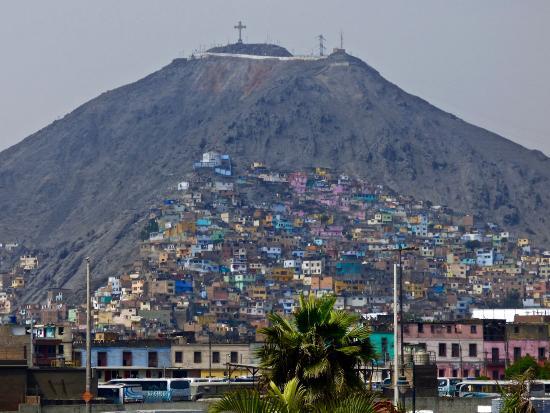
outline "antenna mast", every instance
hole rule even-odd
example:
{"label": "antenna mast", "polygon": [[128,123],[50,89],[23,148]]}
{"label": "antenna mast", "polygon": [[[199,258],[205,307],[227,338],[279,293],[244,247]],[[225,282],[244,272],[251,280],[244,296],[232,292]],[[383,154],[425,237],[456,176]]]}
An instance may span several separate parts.
{"label": "antenna mast", "polygon": [[321,33],[317,38],[319,41],[319,50],[320,56],[324,56],[324,52],[326,48],[324,44],[325,38]]}

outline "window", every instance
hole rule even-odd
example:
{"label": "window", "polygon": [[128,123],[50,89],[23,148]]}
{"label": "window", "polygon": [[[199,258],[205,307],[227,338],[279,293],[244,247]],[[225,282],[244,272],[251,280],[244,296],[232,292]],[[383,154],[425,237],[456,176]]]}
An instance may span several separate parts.
{"label": "window", "polygon": [[477,327],[476,325],[472,325],[471,324],[470,329],[471,334],[476,334],[477,332]]}
{"label": "window", "polygon": [[422,323],[418,323],[418,333],[423,333],[424,331],[424,327],[423,329],[424,325]]}
{"label": "window", "polygon": [[469,344],[469,356],[472,357],[477,357],[477,344],[473,343],[471,344]]}
{"label": "window", "polygon": [[59,327],[58,330],[58,335],[63,335],[64,333],[64,327]]}
{"label": "window", "polygon": [[82,353],[79,351],[75,351],[73,357],[73,361],[75,366],[81,366],[82,364]]}
{"label": "window", "polygon": [[458,343],[452,343],[452,347],[451,352],[452,352],[451,356],[454,358],[456,358],[460,357],[460,348]]}
{"label": "window", "polygon": [[458,377],[458,369],[453,369],[452,372],[452,377]]}
{"label": "window", "polygon": [[438,372],[438,376],[440,377],[444,377],[445,375],[445,369],[439,369]]}
{"label": "window", "polygon": [[493,380],[497,380],[499,379],[498,370],[493,370],[492,373],[492,378]]}
{"label": "window", "polygon": [[231,363],[238,363],[238,352],[231,352],[230,357]]}
{"label": "window", "polygon": [[58,345],[58,353],[59,355],[63,355],[64,353],[64,345],[60,344],[62,345]]}
{"label": "window", "polygon": [[127,351],[124,351],[122,356],[123,366],[132,366],[132,353]]}
{"label": "window", "polygon": [[480,377],[480,371],[479,369],[475,369],[475,371],[474,376],[477,377],[475,378]]}
{"label": "window", "polygon": [[195,352],[194,353],[194,363],[201,363],[202,361],[202,352],[198,351],[197,351]]}
{"label": "window", "polygon": [[545,347],[539,347],[538,350],[538,359],[540,360],[544,360],[546,357],[546,351]]}
{"label": "window", "polygon": [[218,351],[214,351],[212,354],[212,362],[215,363],[220,363],[220,352]]}
{"label": "window", "polygon": [[175,363],[182,363],[183,361],[183,352],[181,351],[176,351],[175,354]]}
{"label": "window", "polygon": [[435,332],[435,327],[432,323],[430,326],[430,330],[432,334],[433,333]]}
{"label": "window", "polygon": [[498,361],[500,357],[499,356],[499,348],[492,348],[491,351],[491,358],[493,362],[497,362]]}
{"label": "window", "polygon": [[446,357],[447,353],[447,348],[446,343],[439,343],[438,354],[439,357]]}
{"label": "window", "polygon": [[171,389],[180,389],[184,390],[189,388],[190,386],[189,382],[187,381],[172,381],[171,385]]}
{"label": "window", "polygon": [[514,347],[513,352],[514,361],[518,361],[521,357],[521,348],[519,347]]}
{"label": "window", "polygon": [[108,363],[107,352],[103,351],[97,353],[97,366],[99,367],[103,367],[108,365]]}
{"label": "window", "polygon": [[519,326],[514,326],[513,328],[513,332],[517,334],[518,334],[520,329],[519,330]]}
{"label": "window", "polygon": [[148,367],[158,367],[158,355],[156,351],[153,351],[148,353]]}
{"label": "window", "polygon": [[381,340],[381,349],[384,356],[388,351],[388,341],[387,337],[382,337]]}
{"label": "window", "polygon": [[461,377],[469,377],[469,369],[463,369],[463,376]]}
{"label": "window", "polygon": [[447,325],[446,327],[448,335],[449,334],[453,333],[452,332],[452,327],[451,325]]}

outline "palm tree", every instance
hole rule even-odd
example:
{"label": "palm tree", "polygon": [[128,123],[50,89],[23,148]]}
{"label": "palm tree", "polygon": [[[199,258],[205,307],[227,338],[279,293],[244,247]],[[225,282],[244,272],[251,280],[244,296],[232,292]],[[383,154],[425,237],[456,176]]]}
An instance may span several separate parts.
{"label": "palm tree", "polygon": [[272,382],[270,382],[270,389],[265,397],[255,390],[239,390],[235,392],[225,394],[223,398],[210,407],[209,412],[214,413],[230,412],[235,413],[299,413],[304,412],[306,408],[305,391],[302,385],[301,387],[297,379],[293,379],[287,383],[282,391]]}
{"label": "palm tree", "polygon": [[375,402],[373,394],[361,393],[353,393],[340,400],[334,399],[326,403],[308,404],[306,396],[306,390],[295,377],[285,385],[282,392],[274,383],[270,381],[270,389],[264,397],[257,391],[243,390],[225,394],[223,398],[212,405],[209,409],[209,413],[303,413],[307,412],[314,413],[392,413],[396,411],[384,403]]}
{"label": "palm tree", "polygon": [[265,337],[265,345],[257,352],[265,375],[279,387],[296,377],[306,390],[306,397],[309,402],[322,401],[326,402],[336,398],[341,398],[350,391],[365,387],[356,370],[362,363],[367,363],[373,358],[374,352],[369,339],[370,330],[359,323],[360,319],[358,315],[339,310],[334,310],[335,297],[329,296],[317,299],[312,294],[308,298],[300,297],[300,307],[290,320],[274,313],[268,316],[271,326],[259,330]]}
{"label": "palm tree", "polygon": [[501,412],[504,413],[535,413],[535,409],[531,400],[529,390],[529,383],[532,382],[535,377],[535,370],[531,367],[524,372],[515,376],[513,384],[508,389],[501,388],[502,403]]}

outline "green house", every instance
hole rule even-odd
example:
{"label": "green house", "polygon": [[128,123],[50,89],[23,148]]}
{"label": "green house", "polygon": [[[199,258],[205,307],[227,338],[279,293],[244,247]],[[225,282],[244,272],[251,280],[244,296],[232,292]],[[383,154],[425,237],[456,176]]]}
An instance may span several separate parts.
{"label": "green house", "polygon": [[370,336],[370,340],[376,354],[376,360],[377,364],[382,365],[387,361],[392,360],[394,355],[394,339],[392,331],[373,331]]}

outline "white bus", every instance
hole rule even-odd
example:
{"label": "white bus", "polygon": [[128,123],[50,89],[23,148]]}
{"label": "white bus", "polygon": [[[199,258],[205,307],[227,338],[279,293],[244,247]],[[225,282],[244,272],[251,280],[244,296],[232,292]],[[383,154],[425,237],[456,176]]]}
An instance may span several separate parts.
{"label": "white bus", "polygon": [[185,378],[127,378],[125,379],[112,379],[108,384],[122,383],[129,384],[136,384],[141,385],[145,402],[166,402],[186,400],[190,400],[190,380]]}
{"label": "white bus", "polygon": [[195,401],[199,399],[214,398],[222,397],[224,393],[239,389],[250,389],[254,388],[255,384],[253,381],[242,381],[227,380],[223,381],[208,381],[210,382],[196,381],[191,383],[190,388],[191,400]]}
{"label": "white bus", "polygon": [[436,380],[438,380],[438,395],[441,397],[455,397],[457,394],[457,384],[464,380],[460,378],[440,377]]}
{"label": "white bus", "polygon": [[[502,391],[517,383],[517,382],[509,380],[504,380],[500,381],[494,380],[473,380],[471,381],[461,382],[456,385],[459,397],[479,398],[496,397],[500,396]],[[528,383],[528,387],[531,397],[544,397],[550,395],[550,380],[535,380]]]}
{"label": "white bus", "polygon": [[137,403],[144,403],[144,396],[141,385],[137,384],[130,384],[118,383],[116,384],[102,384],[98,385],[97,393],[98,399],[104,399],[108,402],[116,404]]}

